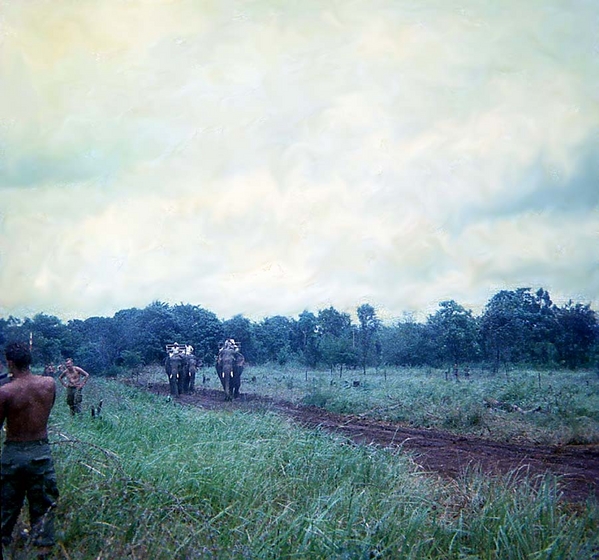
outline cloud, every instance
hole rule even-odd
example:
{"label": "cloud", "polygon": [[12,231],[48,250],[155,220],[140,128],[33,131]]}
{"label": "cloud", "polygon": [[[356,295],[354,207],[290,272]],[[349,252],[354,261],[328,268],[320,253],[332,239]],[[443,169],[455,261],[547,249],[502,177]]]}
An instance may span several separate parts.
{"label": "cloud", "polygon": [[483,3],[457,8],[432,0],[415,5],[401,2],[281,5],[265,2],[206,5],[137,0],[116,5],[98,2],[12,3],[6,9],[0,79],[12,86],[0,90],[0,311],[56,308],[64,317],[107,313],[155,300],[198,303],[222,315],[292,314],[330,304],[347,311],[368,300],[390,315],[423,309],[445,298],[480,306],[494,289],[526,283],[597,298],[597,137],[599,110],[596,105],[596,10],[589,4],[574,10],[560,4]]}
{"label": "cloud", "polygon": [[512,202],[512,207],[506,204],[505,212],[509,213],[517,211],[544,212],[550,212],[557,215],[566,214],[583,214],[596,213],[599,208],[599,160],[597,156],[599,144],[583,146],[575,158],[579,161],[577,167],[566,172],[538,163],[525,174],[520,184],[524,186],[522,195],[520,199]]}

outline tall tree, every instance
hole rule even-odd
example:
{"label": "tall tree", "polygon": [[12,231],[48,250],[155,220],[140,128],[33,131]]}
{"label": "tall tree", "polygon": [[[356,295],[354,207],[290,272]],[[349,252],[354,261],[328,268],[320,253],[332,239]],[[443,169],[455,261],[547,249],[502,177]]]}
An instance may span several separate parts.
{"label": "tall tree", "polygon": [[475,358],[478,350],[477,341],[477,325],[471,311],[452,300],[440,302],[438,311],[433,315],[429,317],[427,322],[437,343],[437,348],[443,362],[458,365]]}
{"label": "tall tree", "polygon": [[355,334],[349,314],[340,312],[331,306],[331,307],[319,311],[317,319],[317,333],[320,338],[319,347],[320,355],[322,359],[329,367],[332,371],[338,364],[341,368],[346,364],[353,364],[357,363],[355,345]]}
{"label": "tall tree", "polygon": [[548,292],[541,287],[534,294],[526,298],[529,303],[528,307],[530,314],[527,319],[529,328],[528,359],[533,363],[546,366],[555,361],[557,352],[555,344],[559,327],[557,315],[557,307],[554,305]]}
{"label": "tall tree", "polygon": [[143,309],[126,309],[115,314],[114,318],[121,332],[120,351],[129,350],[140,354],[144,363],[149,364],[164,361],[166,344],[174,342],[185,343],[181,338],[182,334],[169,304],[158,301],[154,301]]}
{"label": "tall tree", "polygon": [[310,367],[315,367],[318,361],[319,355],[318,321],[315,315],[311,312],[304,310],[299,316],[295,326],[295,347],[304,364]]}
{"label": "tall tree", "polygon": [[32,321],[27,320],[27,326],[32,334],[32,357],[34,363],[41,365],[58,361],[61,355],[61,349],[67,337],[67,328],[57,317],[40,313],[35,315]]}
{"label": "tall tree", "polygon": [[109,368],[115,364],[119,356],[119,345],[120,335],[113,319],[102,317],[91,317],[82,322],[80,334],[83,337],[72,357],[85,369],[91,373],[99,374],[106,372]]}
{"label": "tall tree", "polygon": [[329,334],[335,337],[340,337],[346,335],[351,332],[351,318],[349,314],[340,312],[331,306],[331,307],[318,311],[318,329],[323,334]]}
{"label": "tall tree", "polygon": [[264,319],[256,326],[257,340],[260,351],[260,361],[273,362],[283,364],[287,362],[291,356],[290,344],[293,328],[293,323],[289,318],[278,315]]}
{"label": "tall tree", "polygon": [[364,375],[366,372],[366,367],[371,353],[374,346],[375,337],[381,325],[381,323],[376,314],[374,307],[368,304],[362,304],[357,309],[359,324],[358,330],[361,362]]}
{"label": "tall tree", "polygon": [[493,359],[493,371],[497,372],[501,362],[514,361],[518,359],[522,349],[525,336],[524,327],[527,321],[526,305],[524,304],[522,290],[513,291],[503,290],[493,296],[486,305],[484,312],[480,318],[481,334],[483,342],[487,355]]}
{"label": "tall tree", "polygon": [[481,335],[486,355],[492,359],[494,371],[497,371],[501,362],[513,362],[548,363],[555,352],[554,342],[558,328],[555,308],[548,293],[542,288],[533,293],[530,288],[519,288],[513,291],[503,290],[494,295],[488,302],[480,319]]}
{"label": "tall tree", "polygon": [[383,361],[389,364],[401,366],[409,366],[436,365],[438,358],[434,341],[429,325],[416,322],[412,316],[407,316],[402,320],[390,327],[383,327],[381,331],[382,341]]}
{"label": "tall tree", "polygon": [[591,356],[591,350],[597,341],[598,327],[597,315],[588,304],[584,305],[580,303],[575,304],[570,300],[566,305],[559,309],[557,314],[559,326],[558,336],[556,341],[560,362],[571,370],[582,366],[589,365]]}
{"label": "tall tree", "polygon": [[173,307],[173,314],[178,332],[177,337],[179,343],[190,344],[194,347],[194,353],[201,359],[203,363],[212,363],[218,352],[218,347],[224,336],[223,331],[223,324],[214,313],[199,306],[186,304],[181,304]]}

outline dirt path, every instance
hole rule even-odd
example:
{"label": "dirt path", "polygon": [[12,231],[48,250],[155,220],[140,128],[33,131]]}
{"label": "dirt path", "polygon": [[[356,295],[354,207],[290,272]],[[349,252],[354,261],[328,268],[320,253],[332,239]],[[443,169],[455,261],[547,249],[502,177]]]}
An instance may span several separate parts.
{"label": "dirt path", "polygon": [[[516,445],[500,443],[473,437],[464,437],[441,431],[409,428],[403,425],[373,420],[362,416],[335,414],[316,407],[306,407],[249,393],[241,394],[240,398],[232,402],[224,402],[222,391],[202,389],[192,395],[184,395],[177,400],[182,404],[208,409],[268,410],[288,416],[304,426],[323,429],[342,434],[355,443],[388,447],[402,447],[413,454],[415,462],[426,471],[453,478],[459,475],[469,466],[478,466],[484,473],[497,474],[519,469],[532,475],[550,472],[563,477],[563,496],[570,501],[583,501],[592,494],[599,499],[599,445],[561,446]],[[168,396],[167,383],[150,385],[148,389],[157,394]]]}

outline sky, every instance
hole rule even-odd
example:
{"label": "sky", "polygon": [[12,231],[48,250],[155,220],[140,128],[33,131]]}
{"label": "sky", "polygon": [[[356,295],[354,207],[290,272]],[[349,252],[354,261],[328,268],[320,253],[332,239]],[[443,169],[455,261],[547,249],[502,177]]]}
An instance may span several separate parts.
{"label": "sky", "polygon": [[60,0],[5,0],[0,7],[0,316],[32,317],[41,311],[65,320],[104,316],[157,301],[198,305],[225,319],[240,313],[255,321],[278,314],[290,317],[331,306],[351,314],[362,303],[372,304],[381,318],[391,320],[412,313],[423,318],[451,298],[478,315],[495,292],[523,287],[546,288],[558,305],[571,299],[599,310],[599,3],[595,0],[307,0],[297,1]]}

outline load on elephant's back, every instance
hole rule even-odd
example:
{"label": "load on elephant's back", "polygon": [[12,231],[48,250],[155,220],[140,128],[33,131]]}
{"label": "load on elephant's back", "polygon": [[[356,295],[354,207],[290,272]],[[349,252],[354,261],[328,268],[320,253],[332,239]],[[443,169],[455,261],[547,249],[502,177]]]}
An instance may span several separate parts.
{"label": "load on elephant's back", "polygon": [[222,384],[225,396],[225,400],[230,400],[239,397],[239,393],[241,381],[241,376],[245,363],[245,359],[239,350],[238,346],[233,339],[228,339],[219,351],[216,362],[216,371]]}

